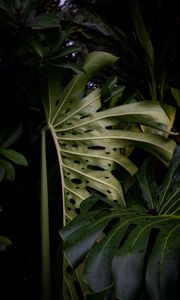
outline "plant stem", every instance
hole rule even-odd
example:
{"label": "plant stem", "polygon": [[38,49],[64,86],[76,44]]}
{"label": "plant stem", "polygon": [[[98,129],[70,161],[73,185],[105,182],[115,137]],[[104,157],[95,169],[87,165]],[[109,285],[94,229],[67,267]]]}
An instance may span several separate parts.
{"label": "plant stem", "polygon": [[48,197],[48,185],[47,172],[46,151],[46,142],[45,129],[42,129],[41,136],[42,137],[41,142],[41,299],[44,300],[50,300],[51,298],[51,284],[50,263],[50,252],[49,231],[49,218]]}

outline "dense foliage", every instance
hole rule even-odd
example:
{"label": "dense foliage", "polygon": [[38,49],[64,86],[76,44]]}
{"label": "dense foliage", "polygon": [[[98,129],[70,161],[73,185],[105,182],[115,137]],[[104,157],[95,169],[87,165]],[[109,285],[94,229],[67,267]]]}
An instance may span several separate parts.
{"label": "dense foliage", "polygon": [[[179,121],[180,78],[179,73],[179,2],[175,0],[169,1],[130,1],[72,0],[63,1],[33,0],[1,0],[0,5],[0,165],[0,276],[3,299],[10,299],[16,295],[19,299],[66,300],[87,299],[103,299],[168,299],[178,291],[177,253],[179,249],[179,147]],[[58,233],[59,229],[64,242],[64,249],[68,262],[63,259],[63,244]],[[162,270],[157,269],[161,260]],[[144,280],[145,272],[147,266],[147,276]],[[125,273],[127,281],[122,280]]]}

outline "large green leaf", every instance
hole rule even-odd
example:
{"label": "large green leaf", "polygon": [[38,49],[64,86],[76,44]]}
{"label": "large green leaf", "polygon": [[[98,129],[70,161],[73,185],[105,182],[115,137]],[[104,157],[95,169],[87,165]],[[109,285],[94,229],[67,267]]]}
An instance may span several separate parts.
{"label": "large green leaf", "polygon": [[[159,135],[144,133],[137,129],[140,123],[141,124],[169,132],[171,126],[167,116],[158,103],[144,101],[141,102],[123,105],[105,110],[101,110],[101,92],[99,88],[86,92],[87,84],[91,77],[93,76],[104,67],[110,65],[118,59],[109,53],[101,52],[93,52],[88,57],[83,67],[86,73],[76,75],[61,94],[58,82],[58,76],[51,76],[45,86],[43,99],[45,108],[48,125],[53,137],[57,151],[61,170],[62,180],[62,186],[64,197],[64,204],[67,217],[71,219],[76,216],[81,202],[93,193],[99,191],[102,195],[125,205],[124,197],[121,185],[113,173],[118,167],[126,169],[132,175],[136,174],[137,168],[134,164],[128,157],[121,154],[121,149],[130,146],[137,146],[153,153],[167,165],[173,153],[175,145],[174,141],[170,141]],[[135,130],[123,130],[123,124],[136,124]]]}
{"label": "large green leaf", "polygon": [[[166,214],[153,216],[144,204],[139,205],[129,199],[127,208],[122,208],[119,204],[115,204],[107,199],[103,202],[101,197],[93,196],[81,202],[81,214],[78,216],[64,228],[60,230],[60,234],[64,241],[64,253],[73,268],[80,264],[84,257],[84,277],[90,288],[95,294],[103,292],[107,288],[111,288],[113,283],[116,299],[134,300],[146,295],[150,300],[161,299],[165,300],[176,296],[179,273],[178,265],[179,261],[180,239],[180,216],[173,214]],[[133,198],[139,201],[141,196],[137,193]],[[86,206],[90,208],[87,211],[82,208]],[[83,224],[86,217],[88,225]],[[100,224],[104,224],[99,232]],[[149,185],[146,182],[145,189]],[[79,253],[83,253],[82,257]],[[159,189],[156,189],[157,194]],[[69,236],[69,229],[71,233]],[[98,230],[98,237],[96,234]],[[87,237],[89,242],[87,244]],[[88,235],[84,232],[88,232]]]}
{"label": "large green leaf", "polygon": [[100,90],[96,89],[84,97],[83,96],[84,89],[91,76],[106,64],[114,62],[116,58],[108,53],[97,52],[90,55],[84,67],[86,74],[76,75],[61,95],[54,93],[54,89],[53,82],[49,81],[49,96],[46,108],[48,123],[54,138],[59,155],[62,170],[64,177],[64,192],[66,200],[67,209],[73,218],[73,208],[78,208],[81,201],[90,195],[90,190],[95,189],[109,196],[113,200],[124,202],[121,186],[112,173],[117,163],[126,169],[132,175],[136,172],[137,168],[127,157],[123,156],[119,153],[118,149],[133,145],[143,147],[155,153],[159,154],[160,158],[166,161],[170,159],[174,146],[174,142],[168,142],[159,136],[137,132],[130,132],[123,130],[113,129],[115,125],[119,125],[121,122],[142,124],[169,131],[170,127],[168,119],[166,115],[157,103],[143,102],[130,104],[112,108],[104,111],[98,111],[101,107],[100,96]]}
{"label": "large green leaf", "polygon": [[[179,197],[172,198],[172,186],[179,178],[179,169],[180,165],[179,156],[179,148],[177,147],[166,176],[162,183],[159,187],[152,176],[153,170],[150,174],[148,164],[153,163],[149,159],[138,172],[137,181],[128,194],[126,209],[108,200],[98,196],[93,196],[83,201],[80,207],[82,213],[78,216],[64,228],[60,230],[60,234],[64,241],[64,253],[70,263],[74,269],[84,260],[84,277],[90,288],[95,294],[100,293],[114,284],[114,291],[117,299],[130,300],[140,299],[147,296],[149,300],[164,300],[176,297],[179,273],[180,227],[180,216],[177,214],[178,210],[172,210],[167,213],[159,214],[155,209],[165,191],[167,196],[163,198],[163,203],[168,203],[171,196],[171,207],[175,202],[175,206],[179,208],[180,201]],[[137,188],[138,180],[143,191],[142,195]],[[179,188],[176,183],[173,190],[179,194]],[[159,198],[158,197],[160,191],[164,191]],[[152,177],[148,181],[148,174]],[[144,174],[145,179],[141,182]],[[155,186],[155,189],[152,193],[153,186]],[[144,198],[144,202],[139,200]],[[167,184],[168,188],[164,188]],[[87,220],[85,225],[86,215]]]}

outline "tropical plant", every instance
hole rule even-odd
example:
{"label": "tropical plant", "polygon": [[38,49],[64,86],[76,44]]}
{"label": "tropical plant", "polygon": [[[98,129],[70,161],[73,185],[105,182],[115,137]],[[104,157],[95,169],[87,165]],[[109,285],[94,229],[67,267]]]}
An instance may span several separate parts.
{"label": "tropical plant", "polygon": [[[123,94],[126,88],[125,80],[121,86],[120,73],[116,77],[117,64],[120,58],[103,51],[95,51],[88,56],[84,66],[80,66],[76,62],[85,60],[75,54],[81,48],[75,45],[81,45],[76,37],[82,30],[76,26],[68,27],[66,21],[61,19],[63,13],[58,10],[51,11],[49,1],[38,1],[23,0],[19,1],[3,0],[0,4],[0,35],[1,39],[0,56],[1,92],[1,122],[5,128],[12,124],[12,136],[16,136],[15,129],[17,124],[22,124],[23,137],[20,144],[28,158],[28,178],[23,178],[23,183],[15,181],[16,190],[21,191],[17,194],[28,203],[28,214],[34,217],[29,219],[30,234],[24,233],[23,240],[27,238],[30,250],[34,246],[36,271],[39,267],[39,239],[41,239],[41,276],[42,286],[41,299],[48,300],[52,297],[59,299],[84,299],[87,287],[83,282],[83,277],[81,273],[81,266],[72,274],[65,260],[63,270],[61,261],[63,252],[61,243],[59,253],[56,248],[57,257],[55,278],[57,292],[51,289],[55,261],[53,252],[54,234],[53,230],[63,226],[68,223],[78,215],[85,199],[97,193],[99,197],[114,207],[120,205],[123,210],[126,206],[126,194],[133,182],[134,175],[137,171],[139,166],[130,156],[134,148],[139,149],[147,155],[147,151],[153,154],[168,167],[176,144],[168,138],[175,116],[174,108],[162,106],[157,102],[138,101],[145,97],[134,97],[134,93],[124,101]],[[11,144],[1,144],[0,154],[16,163],[24,161],[22,156],[8,148]],[[12,166],[7,170],[7,163],[0,168],[0,175],[14,179]],[[54,197],[58,203],[58,221],[54,220]],[[33,232],[34,218],[38,218],[37,223],[41,228],[41,234],[36,228]],[[58,187],[55,194],[53,189],[54,185],[58,186],[59,181],[62,194],[61,198]],[[69,69],[78,74],[69,82],[70,75]],[[40,219],[38,214],[39,210],[39,198],[41,198]],[[29,209],[33,202],[37,209]],[[40,150],[40,131],[42,136],[41,151]],[[36,242],[31,238],[32,232],[36,237]],[[4,235],[1,235],[1,241],[5,245]],[[71,39],[73,32],[77,32],[75,38]],[[41,176],[39,173],[40,163],[41,154]],[[37,285],[36,293],[39,288],[39,279]],[[103,33],[102,24],[99,28]],[[110,70],[112,63],[115,68]],[[34,273],[33,279],[38,275]],[[59,242],[59,237],[54,243]],[[42,86],[42,96],[40,93]]]}
{"label": "tropical plant", "polygon": [[[166,165],[168,165],[176,145],[172,140],[168,140],[165,136],[170,132],[171,124],[166,114],[162,109],[158,102],[148,102],[144,101],[127,104],[108,109],[102,110],[100,95],[100,88],[89,90],[86,85],[92,77],[102,68],[115,62],[117,58],[109,53],[101,52],[93,52],[88,57],[83,67],[85,73],[76,75],[65,88],[63,92],[59,91],[58,77],[57,73],[52,72],[44,83],[42,99],[44,104],[47,121],[47,129],[49,129],[52,135],[56,149],[60,168],[62,188],[62,203],[63,211],[62,213],[63,225],[70,221],[80,213],[80,206],[82,202],[92,194],[97,193],[110,199],[113,203],[117,201],[122,208],[126,206],[123,187],[118,179],[119,174],[119,170],[125,169],[131,176],[137,172],[137,167],[127,156],[128,151],[124,156],[123,150],[133,146],[143,148],[156,156]],[[78,295],[75,287],[71,283],[74,279],[77,284],[77,276],[76,280],[68,274],[67,269],[64,269],[64,276],[67,288],[64,292],[65,299],[71,294],[72,299],[78,299]],[[142,131],[140,125],[144,125],[153,128],[157,129],[154,134],[146,133]],[[43,166],[47,163],[44,158]],[[163,135],[157,133],[165,131]],[[43,128],[43,137],[45,132]]]}
{"label": "tropical plant", "polygon": [[60,230],[60,234],[64,241],[64,251],[72,270],[75,270],[80,263],[84,260],[84,279],[90,287],[92,293],[87,295],[87,299],[121,299],[125,300],[144,299],[154,300],[155,299],[168,299],[172,297],[177,300],[179,271],[179,252],[180,246],[179,229],[180,231],[179,220],[180,201],[179,197],[180,185],[179,181],[180,169],[180,148],[177,147],[170,165],[166,174],[161,182],[157,181],[156,176],[155,158],[150,157],[143,163],[136,176],[136,182],[127,195],[126,200],[127,207],[124,207],[98,195],[94,195],[82,202],[80,206],[81,214],[72,221],[64,228]]}

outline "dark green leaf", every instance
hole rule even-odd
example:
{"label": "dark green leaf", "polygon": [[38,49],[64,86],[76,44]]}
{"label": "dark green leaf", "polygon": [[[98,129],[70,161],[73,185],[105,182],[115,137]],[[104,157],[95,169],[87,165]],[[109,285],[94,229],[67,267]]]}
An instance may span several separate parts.
{"label": "dark green leaf", "polygon": [[43,29],[59,27],[59,23],[60,21],[58,16],[54,13],[51,13],[47,12],[49,13],[43,13],[39,15],[29,24],[27,26],[32,28],[33,29]]}
{"label": "dark green leaf", "polygon": [[3,178],[2,179],[4,178],[9,181],[14,181],[15,179],[15,170],[12,164],[9,162],[1,159],[0,162],[0,168],[2,171]]}
{"label": "dark green leaf", "polygon": [[163,227],[164,230],[161,230],[158,235],[149,258],[147,266],[146,279],[146,283],[148,296],[150,300],[162,300],[177,299],[178,284],[179,272],[178,268],[179,262],[180,238],[180,223],[174,220],[171,223],[167,222]]}
{"label": "dark green leaf", "polygon": [[0,153],[5,157],[9,159],[11,161],[19,165],[23,165],[26,166],[28,165],[27,162],[26,158],[21,154],[14,150],[10,149],[0,149]]}

